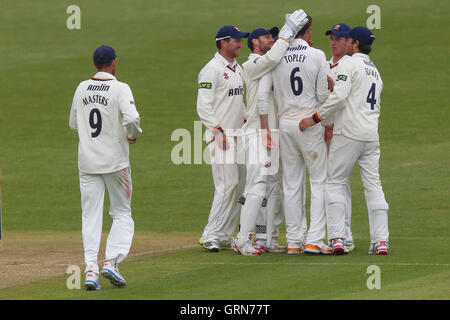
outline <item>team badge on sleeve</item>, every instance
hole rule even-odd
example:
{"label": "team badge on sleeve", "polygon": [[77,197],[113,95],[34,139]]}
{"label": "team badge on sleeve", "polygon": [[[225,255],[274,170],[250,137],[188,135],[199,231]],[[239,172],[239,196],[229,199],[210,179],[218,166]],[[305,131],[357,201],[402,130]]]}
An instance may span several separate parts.
{"label": "team badge on sleeve", "polygon": [[199,89],[211,89],[212,87],[212,83],[208,82],[203,82],[199,84]]}
{"label": "team badge on sleeve", "polygon": [[345,75],[338,75],[337,77],[337,81],[341,80],[342,81],[346,81],[347,80],[347,76]]}

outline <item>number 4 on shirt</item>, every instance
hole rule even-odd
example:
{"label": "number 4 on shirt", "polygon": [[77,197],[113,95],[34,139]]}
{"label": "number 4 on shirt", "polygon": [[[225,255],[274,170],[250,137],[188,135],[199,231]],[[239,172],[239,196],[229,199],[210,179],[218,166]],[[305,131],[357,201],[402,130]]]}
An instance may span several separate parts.
{"label": "number 4 on shirt", "polygon": [[367,101],[371,106],[370,105],[372,111],[373,109],[374,111],[374,107],[377,101],[376,102],[375,95],[375,89],[376,87],[375,83],[372,83],[372,85],[370,89],[368,94],[366,102]]}

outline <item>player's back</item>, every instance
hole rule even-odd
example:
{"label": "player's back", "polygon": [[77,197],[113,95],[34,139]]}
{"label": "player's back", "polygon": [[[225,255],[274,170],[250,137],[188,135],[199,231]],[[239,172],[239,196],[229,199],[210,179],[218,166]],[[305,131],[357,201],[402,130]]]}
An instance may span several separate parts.
{"label": "player's back", "polygon": [[[342,114],[337,122],[337,126],[334,133],[341,133],[349,137],[362,141],[379,141],[378,128],[378,123],[380,112],[380,99],[383,83],[380,74],[375,65],[366,54],[356,53],[349,60],[345,60],[353,65],[354,71],[350,80],[352,85],[350,93],[346,101],[346,106],[343,110]],[[336,81],[348,81],[346,79],[339,80],[339,74]]]}
{"label": "player's back", "polygon": [[272,72],[272,76],[275,98],[279,107],[279,116],[283,118],[288,118],[296,120],[300,120],[305,117],[312,115],[318,106],[325,101],[328,96],[328,89],[326,77],[327,73],[327,65],[325,55],[323,51],[310,47],[306,41],[302,39],[295,39],[290,45],[280,63]]}
{"label": "player's back", "polygon": [[[116,78],[109,73],[99,72],[94,77],[79,84],[75,93],[71,113],[71,121],[76,121],[76,127],[79,137],[79,154],[78,161],[80,171],[87,173],[110,173],[123,169],[129,165],[129,148],[123,121],[124,114],[133,118],[139,118],[134,106],[134,99],[132,95],[131,90],[127,84],[116,80]],[[130,105],[130,110],[126,110],[126,105]]]}

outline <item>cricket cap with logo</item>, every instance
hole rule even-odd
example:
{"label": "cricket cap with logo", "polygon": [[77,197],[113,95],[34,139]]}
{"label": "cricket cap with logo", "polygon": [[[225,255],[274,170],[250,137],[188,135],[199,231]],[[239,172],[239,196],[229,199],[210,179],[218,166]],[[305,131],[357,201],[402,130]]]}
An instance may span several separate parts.
{"label": "cricket cap with logo", "polygon": [[350,37],[349,32],[351,31],[351,27],[346,24],[340,23],[342,24],[337,24],[332,27],[331,29],[326,31],[325,34],[327,36],[331,34],[332,33],[339,37],[349,38]]}
{"label": "cricket cap with logo", "polygon": [[275,26],[270,29],[260,28],[258,28],[254,30],[249,34],[248,39],[248,46],[252,51],[253,49],[252,40],[255,39],[256,39],[262,35],[267,35],[265,34],[271,33],[274,39],[275,39],[278,37],[279,31],[278,27]]}
{"label": "cricket cap with logo", "polygon": [[247,38],[250,34],[246,32],[241,32],[237,27],[228,25],[230,26],[225,26],[221,28],[218,32],[216,36],[216,41],[229,38],[238,38],[236,39],[243,38]]}
{"label": "cricket cap with logo", "polygon": [[351,38],[358,40],[362,43],[369,45],[371,45],[375,39],[374,35],[373,34],[368,28],[360,26],[358,26],[354,28],[349,32]]}
{"label": "cricket cap with logo", "polygon": [[95,50],[93,56],[94,63],[97,65],[102,65],[110,62],[116,58],[118,56],[113,48],[107,45],[102,45]]}

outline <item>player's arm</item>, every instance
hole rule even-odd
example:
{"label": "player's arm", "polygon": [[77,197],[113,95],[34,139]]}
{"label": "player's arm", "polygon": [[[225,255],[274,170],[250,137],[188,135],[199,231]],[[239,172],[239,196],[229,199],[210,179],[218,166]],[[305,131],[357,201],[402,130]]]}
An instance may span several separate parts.
{"label": "player's arm", "polygon": [[126,131],[126,135],[128,140],[130,144],[133,144],[142,132],[142,130],[140,127],[140,117],[137,111],[133,95],[129,86],[126,83],[119,94],[119,108],[122,115],[122,124]]}
{"label": "player's arm", "polygon": [[216,140],[221,148],[226,149],[227,145],[226,136],[222,128],[220,123],[215,115],[213,110],[213,106],[217,84],[217,76],[215,72],[212,68],[204,70],[199,74],[198,83],[197,110],[197,112],[201,121],[206,128],[211,131],[214,137],[214,140]]}
{"label": "player's arm", "polygon": [[328,82],[327,77],[328,67],[324,53],[320,51],[318,56],[320,69],[317,75],[316,82],[316,91],[315,93],[317,101],[321,104],[325,102],[326,101],[328,97],[330,92],[328,88]]}
{"label": "player's arm", "polygon": [[352,80],[355,72],[351,64],[349,64],[342,68],[342,72],[336,76],[334,90],[330,94],[328,98],[325,102],[320,108],[313,116],[308,118],[302,119],[299,125],[300,130],[303,131],[309,127],[329,118],[333,115],[339,110],[342,110],[345,106],[345,101],[349,94],[351,89],[352,84]]}
{"label": "player's arm", "polygon": [[264,75],[274,69],[278,65],[285,53],[290,43],[307,22],[306,13],[301,9],[295,11],[291,14],[286,16],[286,22],[279,34],[279,38],[275,42],[271,49],[267,53],[260,57],[254,59],[252,63],[248,63],[244,68],[247,75],[250,80],[255,80],[259,79]]}
{"label": "player's arm", "polygon": [[76,100],[78,89],[77,89],[74,95],[70,112],[69,119],[69,127],[73,130],[77,130],[77,113],[76,104]]}
{"label": "player's arm", "polygon": [[271,109],[274,108],[270,96],[272,88],[273,82],[271,73],[267,73],[267,74],[263,76],[259,82],[258,86],[257,97],[257,107],[259,115],[262,132],[263,143],[266,147],[270,149],[274,149],[275,145],[272,138],[268,122],[268,114]]}

